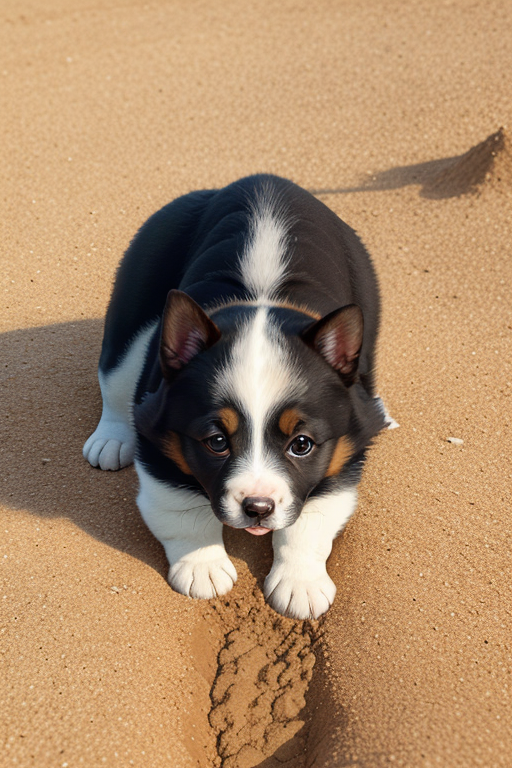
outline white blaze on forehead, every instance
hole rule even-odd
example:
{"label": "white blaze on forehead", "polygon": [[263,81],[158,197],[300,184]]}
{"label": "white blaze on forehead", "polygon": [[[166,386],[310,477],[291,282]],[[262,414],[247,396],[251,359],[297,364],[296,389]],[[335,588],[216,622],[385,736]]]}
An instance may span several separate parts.
{"label": "white blaze on forehead", "polygon": [[235,516],[239,514],[240,504],[245,497],[253,495],[273,497],[276,505],[276,517],[284,514],[293,502],[292,493],[275,460],[265,444],[265,431],[269,418],[285,400],[298,395],[304,387],[304,383],[277,327],[271,323],[268,307],[259,307],[250,321],[241,328],[230,357],[224,367],[217,375],[215,390],[220,401],[227,399],[237,405],[246,416],[249,427],[249,448],[244,456],[238,457],[226,486],[227,494],[226,509]]}
{"label": "white blaze on forehead", "polygon": [[216,377],[215,388],[217,397],[222,400],[227,398],[238,404],[249,420],[253,437],[263,435],[264,426],[270,414],[287,398],[299,393],[303,387],[303,383],[279,330],[271,321],[267,307],[263,306],[258,308],[250,321],[241,327],[227,363]]}
{"label": "white blaze on forehead", "polygon": [[240,272],[243,283],[251,294],[252,298],[269,300],[273,299],[285,276],[288,259],[286,252],[288,231],[291,222],[287,221],[276,199],[275,194],[270,187],[261,189],[252,203],[251,208],[249,227],[249,237],[240,261]]}

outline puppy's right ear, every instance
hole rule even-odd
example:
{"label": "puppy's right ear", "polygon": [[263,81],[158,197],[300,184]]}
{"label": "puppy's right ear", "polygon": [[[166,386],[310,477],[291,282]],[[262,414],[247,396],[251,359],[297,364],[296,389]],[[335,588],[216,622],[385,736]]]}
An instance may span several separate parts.
{"label": "puppy's right ear", "polygon": [[361,309],[355,303],[340,308],[330,313],[304,330],[301,335],[302,340],[321,355],[340,375],[348,386],[354,381],[356,375],[359,356],[363,339],[363,317]]}
{"label": "puppy's right ear", "polygon": [[162,329],[160,343],[160,364],[165,379],[170,379],[199,353],[208,349],[220,339],[221,334],[218,328],[199,305],[184,292],[172,289],[168,294],[163,316]]}

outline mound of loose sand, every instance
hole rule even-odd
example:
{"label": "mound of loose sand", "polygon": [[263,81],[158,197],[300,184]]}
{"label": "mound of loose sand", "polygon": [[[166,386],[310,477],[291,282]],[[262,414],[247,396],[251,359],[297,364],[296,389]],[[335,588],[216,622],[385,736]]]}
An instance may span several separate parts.
{"label": "mound of loose sand", "polygon": [[495,188],[502,188],[506,194],[512,194],[512,151],[509,138],[502,127],[496,132],[492,134],[461,156],[449,162],[446,168],[436,174],[425,183],[425,191],[433,196],[448,197],[480,191],[484,185],[491,185]]}

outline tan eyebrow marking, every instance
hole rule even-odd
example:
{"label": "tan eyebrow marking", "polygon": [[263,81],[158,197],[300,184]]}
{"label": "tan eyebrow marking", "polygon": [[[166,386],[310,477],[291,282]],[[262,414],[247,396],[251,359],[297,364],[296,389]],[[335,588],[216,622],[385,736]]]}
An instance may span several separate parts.
{"label": "tan eyebrow marking", "polygon": [[325,475],[325,477],[329,477],[338,474],[353,452],[353,444],[346,436],[342,436],[338,440]]}
{"label": "tan eyebrow marking", "polygon": [[223,425],[227,434],[231,436],[237,431],[239,424],[239,418],[237,412],[233,408],[229,407],[223,407],[219,412],[219,418]]}
{"label": "tan eyebrow marking", "polygon": [[293,434],[297,425],[302,419],[301,415],[296,409],[290,408],[292,409],[285,409],[281,415],[279,421],[279,427],[281,431],[284,435],[290,436]]}
{"label": "tan eyebrow marking", "polygon": [[181,443],[179,436],[177,433],[171,431],[162,439],[161,446],[162,452],[177,465],[180,470],[185,474],[191,475],[193,474],[183,454]]}

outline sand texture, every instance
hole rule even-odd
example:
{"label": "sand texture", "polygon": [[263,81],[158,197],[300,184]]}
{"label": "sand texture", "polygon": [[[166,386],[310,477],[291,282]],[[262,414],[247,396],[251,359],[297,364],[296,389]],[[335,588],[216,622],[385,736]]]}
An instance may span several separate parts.
{"label": "sand texture", "polygon": [[[3,0],[0,10],[2,200],[0,505],[1,513],[0,714],[1,764],[11,767],[336,768],[508,768],[512,763],[510,708],[510,453],[512,227],[512,4],[506,0],[339,1],[236,0]],[[364,474],[358,511],[336,543],[327,567],[339,590],[333,607],[321,622],[293,622],[266,607],[260,590],[271,561],[270,542],[231,530],[225,539],[240,578],[227,598],[206,602],[187,599],[168,588],[164,552],[142,523],[135,502],[137,484],[133,467],[114,474],[92,469],[81,457],[82,444],[96,425],[101,409],[96,373],[104,315],[117,263],[137,228],[159,207],[190,189],[216,187],[258,170],[287,176],[313,192],[358,231],[373,256],[382,287],[383,313],[378,362],[379,390],[400,428],[378,436]]]}

